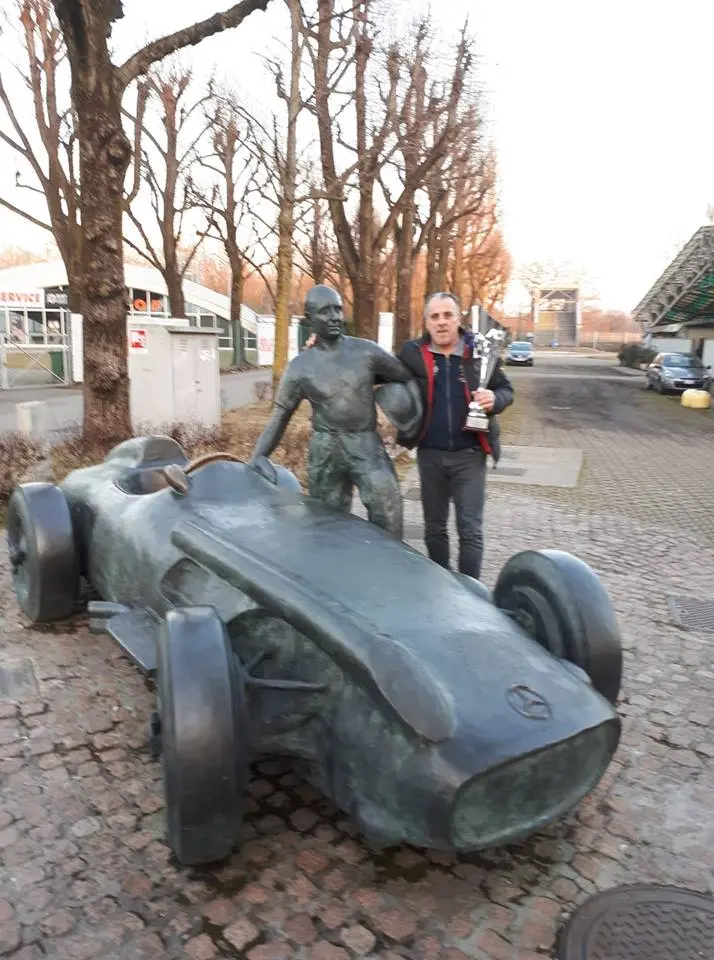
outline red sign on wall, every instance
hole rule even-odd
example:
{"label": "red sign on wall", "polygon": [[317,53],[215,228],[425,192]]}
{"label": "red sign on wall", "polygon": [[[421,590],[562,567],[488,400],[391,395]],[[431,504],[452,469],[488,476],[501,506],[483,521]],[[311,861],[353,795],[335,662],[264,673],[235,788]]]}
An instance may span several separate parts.
{"label": "red sign on wall", "polygon": [[132,352],[148,352],[147,333],[146,329],[132,329],[130,332],[130,348]]}

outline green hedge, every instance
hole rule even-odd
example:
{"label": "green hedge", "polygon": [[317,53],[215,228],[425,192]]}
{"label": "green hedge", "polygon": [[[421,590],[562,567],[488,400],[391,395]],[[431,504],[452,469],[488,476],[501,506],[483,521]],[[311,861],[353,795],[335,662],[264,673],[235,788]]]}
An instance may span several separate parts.
{"label": "green hedge", "polygon": [[618,357],[620,365],[638,369],[643,365],[651,363],[658,352],[646,347],[642,344],[630,344],[628,343],[621,346],[618,352]]}

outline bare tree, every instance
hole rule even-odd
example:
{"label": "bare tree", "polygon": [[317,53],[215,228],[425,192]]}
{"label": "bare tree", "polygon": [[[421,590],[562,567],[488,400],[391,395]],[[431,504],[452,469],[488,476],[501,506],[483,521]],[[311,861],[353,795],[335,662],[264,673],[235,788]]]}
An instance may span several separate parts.
{"label": "bare tree", "polygon": [[301,0],[286,0],[291,20],[290,67],[289,86],[285,88],[280,67],[275,65],[275,79],[279,98],[285,103],[287,114],[284,153],[279,163],[281,198],[278,218],[277,291],[275,315],[275,344],[273,366],[273,382],[277,383],[287,364],[290,317],[290,305],[293,274],[293,236],[295,217],[297,178],[297,125],[299,114],[303,107],[300,84],[304,42],[303,38]]}
{"label": "bare tree", "polygon": [[428,116],[426,102],[427,69],[425,62],[425,45],[428,35],[426,23],[421,23],[417,29],[411,69],[412,82],[400,116],[403,166],[403,182],[410,185],[404,192],[401,216],[395,227],[395,244],[396,248],[395,279],[396,284],[394,336],[397,349],[411,336],[411,297],[414,259],[418,253],[418,246],[414,240],[417,211],[416,195],[419,184],[415,178],[424,146]]}
{"label": "bare tree", "polygon": [[224,11],[147,44],[120,66],[112,63],[108,43],[113,22],[123,17],[122,0],[53,0],[67,49],[72,79],[72,99],[79,141],[80,213],[85,241],[82,252],[82,273],[84,281],[85,357],[84,430],[107,440],[121,439],[131,433],[128,377],[127,372],[126,300],[123,266],[123,186],[133,149],[122,127],[121,98],[128,85],[146,73],[152,64],[186,47],[239,24],[255,10],[265,10],[270,0],[243,0]]}
{"label": "bare tree", "polygon": [[[63,69],[66,53],[61,33],[50,0],[17,0],[15,7],[19,16],[24,64],[18,69],[31,98],[35,131],[31,132],[26,121],[26,111],[12,102],[0,73],[0,98],[6,118],[5,129],[0,129],[0,139],[13,149],[19,161],[15,181],[17,187],[42,196],[47,207],[47,220],[42,220],[25,207],[0,196],[0,205],[53,235],[67,271],[70,310],[80,311],[82,280],[82,234],[80,216],[77,145],[69,97],[62,101]],[[27,173],[31,175],[31,182],[24,181]]]}
{"label": "bare tree", "polygon": [[[472,60],[469,43],[464,31],[454,56],[451,73],[443,85],[442,95],[431,97],[425,108],[430,118],[447,117],[427,150],[411,168],[394,197],[386,195],[383,172],[401,146],[400,120],[424,79],[420,69],[410,69],[409,58],[395,42],[386,51],[378,50],[371,14],[374,0],[359,0],[351,6],[349,15],[336,15],[334,0],[317,0],[317,23],[308,29],[314,78],[316,119],[319,132],[323,178],[340,255],[354,292],[354,323],[359,334],[375,338],[377,330],[376,280],[379,258],[414,190],[423,183],[430,170],[446,154],[454,115]],[[338,174],[335,145],[354,153],[354,165]],[[345,187],[353,184],[357,195],[356,228],[351,227]],[[350,143],[343,138],[341,116],[353,105],[355,113],[348,119],[356,134]],[[388,210],[385,218],[377,225],[377,190],[382,187],[382,199]]]}
{"label": "bare tree", "polygon": [[[131,117],[135,126],[137,147],[143,141],[140,170],[148,191],[150,204],[157,226],[160,244],[154,242],[136,203],[126,202],[125,207],[130,221],[142,241],[138,244],[125,235],[125,243],[162,273],[167,288],[171,316],[185,318],[183,282],[202,241],[201,233],[191,242],[187,242],[185,229],[186,217],[196,206],[192,170],[199,157],[198,145],[208,126],[200,109],[212,99],[212,87],[203,95],[191,100],[191,71],[173,64],[169,68],[152,71],[141,87],[148,96],[147,108],[156,107],[154,117],[148,108],[142,118]],[[140,190],[137,199],[144,199]],[[156,129],[160,123],[161,133]]]}
{"label": "bare tree", "polygon": [[241,307],[250,249],[241,244],[239,237],[246,222],[250,200],[254,192],[258,161],[254,153],[246,148],[245,143],[243,112],[234,94],[225,93],[216,99],[210,118],[211,140],[211,151],[199,159],[199,165],[211,176],[212,182],[207,188],[199,188],[194,180],[193,188],[196,193],[195,204],[205,212],[208,223],[205,234],[220,241],[225,251],[230,273],[230,317],[233,339],[233,364],[238,365],[244,362],[244,357],[241,321]]}

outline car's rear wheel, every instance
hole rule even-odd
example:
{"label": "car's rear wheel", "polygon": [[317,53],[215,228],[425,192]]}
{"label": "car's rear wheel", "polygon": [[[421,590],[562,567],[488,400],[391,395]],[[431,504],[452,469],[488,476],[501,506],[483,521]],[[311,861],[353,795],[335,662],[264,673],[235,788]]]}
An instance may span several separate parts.
{"label": "car's rear wheel", "polygon": [[216,862],[229,855],[237,843],[242,822],[243,801],[249,775],[248,718],[244,687],[223,623],[211,607],[192,607],[172,610],[168,614],[159,634],[158,649],[158,691],[161,750],[163,765],[169,843],[178,860],[187,865]]}
{"label": "car's rear wheel", "polygon": [[513,556],[502,569],[493,592],[495,605],[509,614],[542,646],[555,656],[573,663],[585,671],[596,690],[614,704],[619,693],[622,673],[622,653],[621,640],[612,603],[603,585],[592,569],[580,559],[559,550],[523,551]]}
{"label": "car's rear wheel", "polygon": [[7,516],[7,539],[14,588],[20,608],[33,623],[45,623],[64,619],[74,614],[79,594],[80,578],[79,563],[69,505],[61,489],[50,483],[33,482],[20,485],[15,489],[9,502]]}

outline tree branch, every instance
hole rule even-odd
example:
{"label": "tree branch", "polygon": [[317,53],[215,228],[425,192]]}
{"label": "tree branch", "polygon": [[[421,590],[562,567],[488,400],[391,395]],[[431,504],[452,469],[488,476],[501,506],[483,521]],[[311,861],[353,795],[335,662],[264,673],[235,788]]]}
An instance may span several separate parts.
{"label": "tree branch", "polygon": [[203,40],[226,30],[239,26],[245,18],[257,10],[265,11],[270,0],[242,0],[224,12],[218,12],[211,17],[151,42],[131,57],[116,70],[116,83],[120,94],[132,80],[145,73],[152,64],[188,46],[198,44]]}
{"label": "tree branch", "polygon": [[23,210],[15,206],[6,200],[0,197],[0,205],[20,216],[37,226],[52,233],[54,232],[51,226],[42,222]]}

